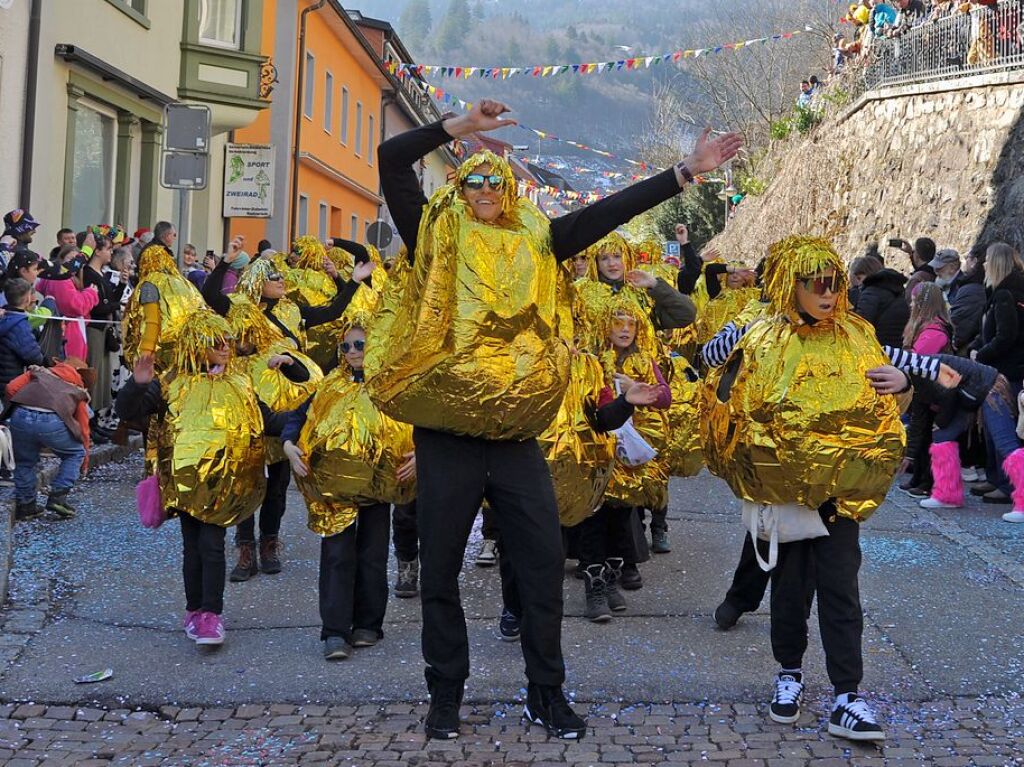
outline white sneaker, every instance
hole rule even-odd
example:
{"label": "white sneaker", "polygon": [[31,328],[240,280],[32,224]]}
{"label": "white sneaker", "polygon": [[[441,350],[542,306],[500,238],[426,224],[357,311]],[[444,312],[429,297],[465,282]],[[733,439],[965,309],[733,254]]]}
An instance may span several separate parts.
{"label": "white sneaker", "polygon": [[961,470],[961,476],[963,481],[966,482],[971,483],[979,481],[977,470],[973,467],[963,467]]}
{"label": "white sneaker", "polygon": [[482,543],[481,548],[476,558],[475,563],[478,567],[492,567],[497,564],[498,554],[496,541],[485,539]]}
{"label": "white sneaker", "polygon": [[954,504],[941,501],[933,497],[929,497],[921,500],[919,502],[920,507],[931,509],[958,509],[963,507],[963,504]]}
{"label": "white sneaker", "polygon": [[1007,522],[1014,523],[1024,523],[1024,512],[1015,510],[1002,515],[1002,519]]}

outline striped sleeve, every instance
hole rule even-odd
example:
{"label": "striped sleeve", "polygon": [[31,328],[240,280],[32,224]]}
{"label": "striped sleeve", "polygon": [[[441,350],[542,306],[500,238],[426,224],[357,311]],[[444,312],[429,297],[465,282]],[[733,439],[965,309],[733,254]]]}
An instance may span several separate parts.
{"label": "striped sleeve", "polygon": [[741,340],[748,330],[750,325],[739,328],[733,322],[729,322],[709,341],[702,347],[701,354],[706,363],[712,367],[718,367],[725,363],[737,343]]}
{"label": "striped sleeve", "polygon": [[938,380],[941,361],[936,357],[922,355],[900,348],[884,346],[883,349],[895,367],[908,374],[934,381]]}

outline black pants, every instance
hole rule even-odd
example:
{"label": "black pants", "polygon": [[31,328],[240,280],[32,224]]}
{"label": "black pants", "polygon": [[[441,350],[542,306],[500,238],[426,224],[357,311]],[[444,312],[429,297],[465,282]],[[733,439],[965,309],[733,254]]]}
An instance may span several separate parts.
{"label": "black pants", "polygon": [[223,597],[225,585],[225,547],[226,529],[217,525],[203,522],[183,512],[179,512],[183,545],[183,576],[186,599],[186,609],[191,611],[200,610],[221,614],[223,610]]}
{"label": "black pants", "polygon": [[[282,519],[286,509],[287,493],[291,478],[290,462],[286,460],[267,465],[267,480],[265,496],[259,512],[259,523],[261,539],[276,537],[279,533]],[[255,514],[236,527],[236,543],[255,543]]]}
{"label": "black pants", "polygon": [[417,520],[416,501],[414,500],[408,504],[396,505],[393,508],[392,522],[393,528],[392,533],[393,543],[396,555],[399,560],[407,562],[416,560],[419,554]]}
{"label": "black pants", "polygon": [[[771,574],[763,570],[758,563],[755,553],[753,542],[749,532],[745,536],[740,559],[733,576],[732,582],[724,600],[741,612],[752,612],[758,609],[763,598],[769,582]],[[762,549],[762,555],[767,559],[767,551]]]}
{"label": "black pants", "polygon": [[465,618],[460,599],[458,580],[469,535],[482,500],[486,498],[494,510],[504,551],[509,554],[522,607],[522,647],[529,681],[544,685],[560,685],[565,680],[561,644],[563,559],[558,514],[550,474],[536,440],[495,441],[415,428],[413,436],[417,455],[418,511],[420,526],[421,598],[423,617],[422,644],[426,665],[443,678],[460,682],[469,676],[469,652]]}
{"label": "black pants", "polygon": [[650,528],[652,531],[657,530],[668,531],[667,516],[667,508],[660,509],[642,510],[641,509],[642,519],[645,511],[649,511],[651,516]]}
{"label": "black pants", "polygon": [[779,545],[777,567],[771,572],[771,638],[774,657],[782,668],[800,668],[807,645],[807,585],[813,581],[817,592],[819,625],[828,675],[837,695],[856,691],[863,675],[862,641],[863,615],[859,597],[858,577],[861,560],[858,522],[836,515],[830,503],[819,509],[830,536]]}
{"label": "black pants", "polygon": [[388,600],[387,568],[390,519],[390,505],[384,503],[360,507],[356,521],[341,533],[322,539],[319,572],[319,604],[322,624],[321,641],[335,635],[350,641],[353,629],[367,629],[383,636],[382,627]]}
{"label": "black pants", "polygon": [[611,556],[623,556],[626,551],[632,549],[633,532],[632,517],[636,512],[634,508],[604,503],[596,512],[579,524],[579,561],[585,567],[590,565],[603,563]]}
{"label": "black pants", "polygon": [[481,533],[483,539],[488,540],[497,541],[499,537],[499,529],[496,515],[492,507],[486,506],[481,509],[482,517]]}
{"label": "black pants", "polygon": [[503,553],[498,562],[501,585],[503,608],[508,610],[514,615],[521,620],[523,612],[514,570],[511,557]]}

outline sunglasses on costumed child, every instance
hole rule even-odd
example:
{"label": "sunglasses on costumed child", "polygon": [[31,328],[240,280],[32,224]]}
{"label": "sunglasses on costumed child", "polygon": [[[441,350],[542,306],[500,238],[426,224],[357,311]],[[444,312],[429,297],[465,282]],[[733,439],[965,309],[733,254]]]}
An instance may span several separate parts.
{"label": "sunglasses on costumed child", "polygon": [[365,347],[365,340],[357,340],[353,342],[343,342],[340,344],[340,348],[343,354],[350,352],[353,348],[357,351],[364,351]]}
{"label": "sunglasses on costumed child", "polygon": [[801,277],[796,280],[802,284],[806,290],[820,296],[827,292],[836,293],[838,290],[840,282],[840,277],[837,272],[830,277],[824,276]]}
{"label": "sunglasses on costumed child", "polygon": [[463,183],[468,188],[476,190],[482,189],[486,181],[491,189],[496,190],[500,189],[503,185],[505,179],[500,175],[490,175],[486,176],[479,174],[469,174],[466,178]]}

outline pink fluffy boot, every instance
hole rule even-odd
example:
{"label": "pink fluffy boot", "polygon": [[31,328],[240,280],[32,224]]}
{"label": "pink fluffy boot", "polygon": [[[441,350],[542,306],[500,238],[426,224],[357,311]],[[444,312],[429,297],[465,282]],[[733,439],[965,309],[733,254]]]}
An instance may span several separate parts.
{"label": "pink fluffy boot", "polygon": [[1024,449],[1019,448],[1006,457],[1002,465],[1004,471],[1012,486],[1013,511],[1003,515],[1002,519],[1008,522],[1024,523]]}
{"label": "pink fluffy boot", "polygon": [[933,478],[933,487],[931,497],[921,500],[919,505],[924,508],[959,508],[963,506],[964,495],[958,443],[954,441],[940,442],[930,445],[931,467]]}

